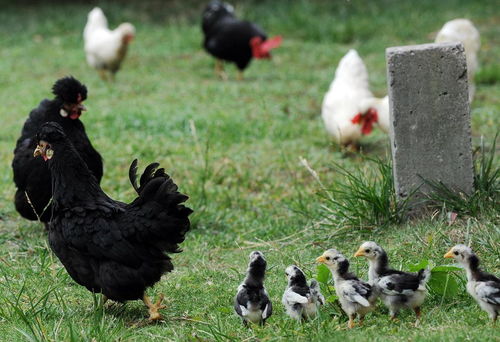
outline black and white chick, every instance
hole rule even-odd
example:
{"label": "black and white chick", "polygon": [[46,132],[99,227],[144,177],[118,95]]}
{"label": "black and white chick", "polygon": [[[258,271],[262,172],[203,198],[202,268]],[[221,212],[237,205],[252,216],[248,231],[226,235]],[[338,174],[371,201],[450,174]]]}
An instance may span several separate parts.
{"label": "black and white chick", "polygon": [[366,314],[374,310],[378,296],[377,291],[369,284],[357,278],[354,274],[349,272],[349,261],[339,252],[335,249],[329,249],[316,259],[317,262],[325,264],[331,271],[333,278],[337,295],[342,308],[349,318],[348,328],[352,328],[355,326],[354,319],[359,314],[359,325],[361,325]]}
{"label": "black and white chick", "polygon": [[288,281],[288,285],[282,297],[282,302],[286,309],[286,313],[291,317],[298,320],[305,320],[314,318],[317,316],[319,306],[324,304],[325,299],[321,293],[318,282],[312,279],[309,285],[302,270],[298,266],[292,265],[287,267],[285,271]]}
{"label": "black and white chick", "polygon": [[471,248],[461,244],[459,244],[450,249],[444,256],[444,258],[452,258],[461,265],[463,266],[466,271],[468,283],[466,287],[469,294],[473,297],[483,310],[487,312],[492,321],[495,323],[500,312],[500,279],[494,275],[484,272],[479,268],[480,260],[474,253]]}
{"label": "black and white chick", "polygon": [[248,322],[263,325],[267,319],[272,315],[272,304],[268,294],[264,286],[264,281],[267,263],[262,253],[258,251],[255,251],[250,254],[246,277],[242,284],[238,286],[238,291],[234,301],[234,308],[236,312],[242,319],[244,325],[247,326]]}
{"label": "black and white chick", "polygon": [[363,243],[355,254],[354,257],[365,256],[369,263],[369,281],[370,285],[374,286],[379,293],[380,297],[389,310],[391,319],[395,319],[400,310],[404,308],[409,308],[414,310],[417,318],[415,324],[417,325],[420,319],[421,313],[421,307],[427,294],[426,285],[430,278],[430,270],[426,269],[422,269],[415,273],[405,272],[389,268],[387,253],[378,245],[375,242],[369,241]]}

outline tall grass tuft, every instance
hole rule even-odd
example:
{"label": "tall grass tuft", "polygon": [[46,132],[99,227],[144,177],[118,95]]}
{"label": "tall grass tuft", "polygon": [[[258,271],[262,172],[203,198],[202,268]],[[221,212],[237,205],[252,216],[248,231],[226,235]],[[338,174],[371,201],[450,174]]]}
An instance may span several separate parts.
{"label": "tall grass tuft", "polygon": [[347,228],[370,229],[377,227],[382,227],[392,224],[398,224],[403,221],[409,197],[405,201],[398,203],[393,180],[392,163],[378,158],[363,157],[362,167],[358,167],[352,171],[338,164],[333,164],[339,176],[332,186],[328,187],[323,186],[319,194],[324,201],[322,206],[325,219],[322,221],[326,225]]}
{"label": "tall grass tuft", "polygon": [[500,167],[495,159],[496,144],[499,134],[497,132],[489,152],[485,147],[483,140],[474,161],[474,192],[468,195],[450,188],[441,182],[435,181],[423,180],[433,189],[428,196],[429,204],[437,208],[445,208],[463,215],[477,217],[485,213],[500,211]]}

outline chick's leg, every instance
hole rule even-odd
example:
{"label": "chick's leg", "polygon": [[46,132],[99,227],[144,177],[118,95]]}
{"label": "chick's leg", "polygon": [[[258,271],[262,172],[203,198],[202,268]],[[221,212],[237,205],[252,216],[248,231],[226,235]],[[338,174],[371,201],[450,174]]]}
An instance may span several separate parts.
{"label": "chick's leg", "polygon": [[421,311],[420,307],[416,307],[415,306],[414,311],[416,315],[417,320],[420,320],[421,315]]}
{"label": "chick's leg", "polygon": [[354,322],[355,314],[351,315],[349,315],[348,328],[350,329],[354,328],[355,324]]}
{"label": "chick's leg", "polygon": [[398,310],[396,310],[390,309],[390,320],[392,321],[396,321],[394,322],[398,321],[397,317],[396,317],[398,313]]}
{"label": "chick's leg", "polygon": [[149,319],[152,321],[158,320],[162,318],[162,317],[158,310],[165,308],[166,306],[162,304],[161,303],[164,297],[163,294],[160,294],[159,298],[156,303],[153,304],[147,295],[144,295],[143,300],[144,304],[148,307],[149,315],[150,315]]}
{"label": "chick's leg", "polygon": [[416,307],[415,306],[414,311],[416,315],[415,327],[416,326],[418,326],[420,322],[421,312],[421,311],[420,307]]}
{"label": "chick's leg", "polygon": [[360,315],[359,320],[359,321],[358,325],[361,326],[363,325],[364,320],[365,316],[364,315]]}

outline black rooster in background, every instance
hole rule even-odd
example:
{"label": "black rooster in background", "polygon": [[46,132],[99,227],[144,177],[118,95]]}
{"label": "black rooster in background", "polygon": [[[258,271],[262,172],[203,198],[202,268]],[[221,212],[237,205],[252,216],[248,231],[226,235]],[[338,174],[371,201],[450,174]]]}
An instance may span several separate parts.
{"label": "black rooster in background", "polygon": [[22,129],[21,136],[17,141],[12,164],[14,179],[17,189],[15,196],[15,208],[24,217],[30,220],[40,220],[45,223],[50,220],[51,210],[49,203],[52,193],[52,184],[49,170],[41,158],[33,158],[33,151],[36,146],[36,134],[44,122],[52,121],[60,124],[99,183],[103,174],[103,166],[101,156],[93,147],[86,134],[84,126],[79,117],[85,109],[82,103],[87,97],[87,88],[77,80],[72,77],[66,77],[56,81],[51,90],[56,97],[52,100],[44,99],[37,108],[32,110]]}
{"label": "black rooster in background", "polygon": [[162,275],[173,270],[173,265],[170,258],[166,253],[180,253],[179,244],[184,241],[186,232],[190,229],[189,215],[193,211],[182,204],[189,197],[178,192],[178,187],[157,163],[149,165],[141,177],[139,188],[136,182],[136,159],[131,165],[129,175],[132,184],[139,195],[134,201],[128,204],[113,200],[103,192],[94,176],[78,153],[71,141],[57,123],[50,122],[43,125],[37,137],[38,145],[34,153],[35,156],[41,155],[46,162],[52,175],[53,187],[53,217],[49,224],[49,244],[72,278],[79,284],[94,292],[101,293],[108,299],[121,302],[129,300],[142,299],[148,307],[151,320],[161,319],[158,309],[164,308],[161,304],[162,297],[153,304],[145,294],[145,290],[159,281]]}
{"label": "black rooster in background", "polygon": [[235,63],[239,70],[238,78],[242,79],[244,70],[249,64],[252,58],[271,58],[270,50],[279,46],[282,40],[280,36],[275,37],[268,40],[265,32],[259,27],[253,23],[237,19],[234,14],[234,10],[231,5],[217,0],[210,2],[202,13],[202,29],[205,37],[203,45],[207,52],[217,58],[216,65],[216,72],[221,78],[226,79],[221,60],[227,61]]}

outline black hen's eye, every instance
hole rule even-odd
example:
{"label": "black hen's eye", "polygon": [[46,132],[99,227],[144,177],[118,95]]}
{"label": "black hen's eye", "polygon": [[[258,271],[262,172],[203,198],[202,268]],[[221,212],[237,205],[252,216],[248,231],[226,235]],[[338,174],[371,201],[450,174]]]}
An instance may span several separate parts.
{"label": "black hen's eye", "polygon": [[328,256],[327,255],[326,260],[330,260],[330,257]]}
{"label": "black hen's eye", "polygon": [[452,252],[455,254],[453,255],[457,255],[460,254],[456,251]]}
{"label": "black hen's eye", "polygon": [[366,254],[367,253],[370,253],[370,249],[365,249]]}

